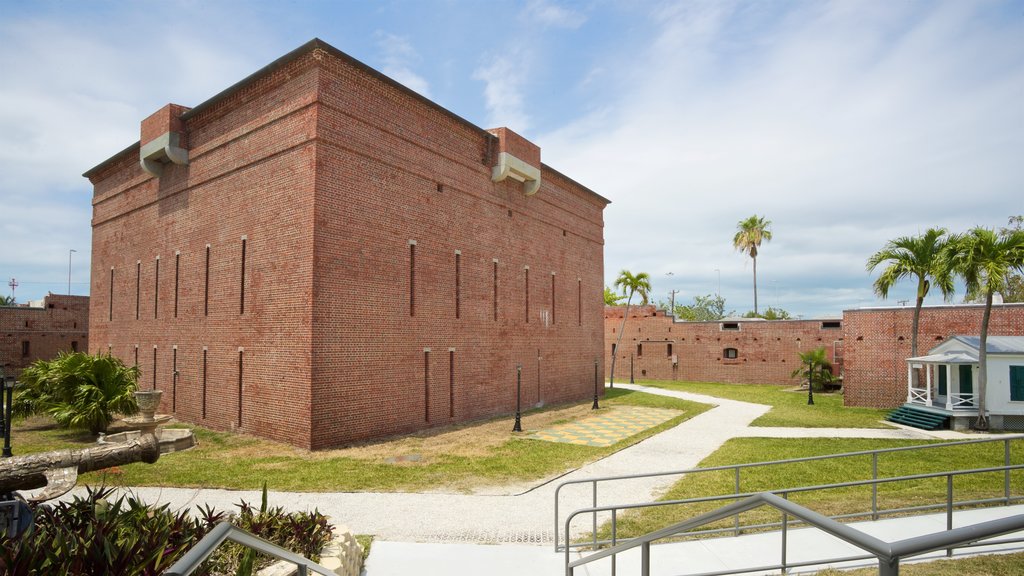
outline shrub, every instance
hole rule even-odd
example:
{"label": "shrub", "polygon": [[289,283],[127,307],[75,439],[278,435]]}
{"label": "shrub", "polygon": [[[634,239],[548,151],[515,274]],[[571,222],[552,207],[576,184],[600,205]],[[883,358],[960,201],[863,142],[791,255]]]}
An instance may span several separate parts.
{"label": "shrub", "polygon": [[128,367],[119,359],[110,355],[61,352],[54,360],[38,360],[21,372],[18,395],[13,404],[14,414],[19,417],[37,414],[48,414],[60,425],[67,428],[84,428],[95,434],[105,431],[116,413],[130,415],[137,412],[137,404],[133,392],[137,389],[138,367]]}

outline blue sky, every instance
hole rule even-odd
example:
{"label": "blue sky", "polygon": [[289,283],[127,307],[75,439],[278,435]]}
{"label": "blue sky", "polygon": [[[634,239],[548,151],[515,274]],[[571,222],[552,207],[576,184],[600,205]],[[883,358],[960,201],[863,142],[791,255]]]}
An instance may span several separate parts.
{"label": "blue sky", "polygon": [[[1009,216],[1024,213],[1024,2],[949,2],[848,0],[839,2],[449,1],[344,2],[337,1],[0,2],[0,289],[16,277],[18,301],[67,291],[69,249],[74,294],[88,291],[91,185],[79,175],[138,139],[139,121],[170,101],[192,107],[312,38],[320,38],[482,127],[510,126],[542,147],[542,160],[613,201],[605,213],[605,272],[609,285],[621,268],[651,273],[657,300],[678,289],[677,301],[721,290],[731,310],[752,309],[751,261],[730,246],[737,221],[756,213],[773,221],[774,241],[763,246],[758,262],[759,302],[806,316],[837,315],[844,309],[876,303],[863,262],[889,239],[941,225],[955,231],[1005,225]],[[891,292],[888,305],[913,297],[908,283]]]}

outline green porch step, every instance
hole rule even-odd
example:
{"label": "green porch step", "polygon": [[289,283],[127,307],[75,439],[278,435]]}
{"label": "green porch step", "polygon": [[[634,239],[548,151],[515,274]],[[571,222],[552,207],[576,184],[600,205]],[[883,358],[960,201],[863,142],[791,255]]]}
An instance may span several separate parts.
{"label": "green porch step", "polygon": [[934,430],[948,427],[948,416],[921,409],[912,405],[905,405],[894,410],[886,416],[886,420],[925,430]]}

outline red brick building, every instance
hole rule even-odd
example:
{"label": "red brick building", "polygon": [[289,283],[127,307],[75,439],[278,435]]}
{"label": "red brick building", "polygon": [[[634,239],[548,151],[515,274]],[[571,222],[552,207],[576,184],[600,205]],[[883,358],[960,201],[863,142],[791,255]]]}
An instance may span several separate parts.
{"label": "red brick building", "polygon": [[[835,365],[834,372],[838,375],[842,368],[842,322],[837,319],[767,321],[755,319],[728,319],[710,322],[678,322],[653,306],[632,306],[624,330],[621,348],[616,350],[616,381],[628,381],[631,354],[635,378],[741,383],[794,384],[798,381],[789,375],[798,367],[798,353],[824,346]],[[605,307],[605,367],[610,371],[612,348],[616,343],[625,307]]]}
{"label": "red brick building", "polygon": [[[713,322],[678,322],[653,306],[633,306],[626,324],[616,366],[616,382],[629,381],[630,354],[633,358],[635,378],[741,383],[798,384],[798,379],[789,376],[795,368],[799,352],[823,346],[833,361],[835,374],[843,376],[844,403],[851,406],[896,407],[905,402],[907,395],[907,358],[911,357],[912,307],[882,307],[845,310],[842,319],[776,320],[727,319]],[[922,308],[919,332],[919,355],[924,355],[933,347],[953,335],[978,335],[984,306],[970,304],[930,306]],[[993,305],[989,331],[991,335],[1024,336],[1024,304]],[[605,377],[609,377],[612,349],[617,339],[625,307],[605,307]]]}
{"label": "red brick building", "polygon": [[88,330],[89,296],[49,295],[44,298],[42,307],[14,306],[0,308],[0,363],[7,375],[16,374],[36,360],[53,358],[61,351],[86,351],[88,347]]}
{"label": "red brick building", "polygon": [[318,40],[312,41],[192,109],[171,104],[142,122],[141,140],[84,174],[94,185],[91,329],[93,350],[107,350],[142,367],[142,386],[164,389],[162,411],[214,428],[238,429],[312,449],[510,412],[516,405],[516,365],[522,365],[522,403],[528,405],[586,398],[593,393],[595,361],[601,361],[604,198],[540,162],[540,148],[507,129],[483,130]]}

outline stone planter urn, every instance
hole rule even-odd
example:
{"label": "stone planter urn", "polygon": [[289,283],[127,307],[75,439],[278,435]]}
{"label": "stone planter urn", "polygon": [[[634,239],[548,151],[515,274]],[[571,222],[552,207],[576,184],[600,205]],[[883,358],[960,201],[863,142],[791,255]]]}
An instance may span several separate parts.
{"label": "stone planter urn", "polygon": [[146,390],[144,391],[138,390],[133,393],[136,398],[142,422],[154,422],[156,411],[160,404],[162,394],[162,390]]}

